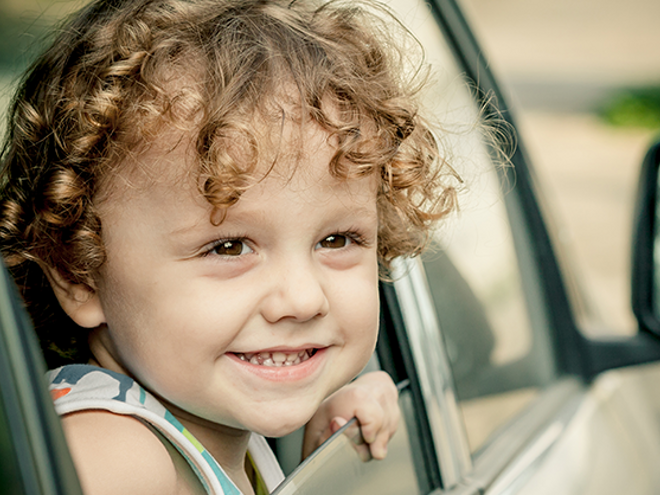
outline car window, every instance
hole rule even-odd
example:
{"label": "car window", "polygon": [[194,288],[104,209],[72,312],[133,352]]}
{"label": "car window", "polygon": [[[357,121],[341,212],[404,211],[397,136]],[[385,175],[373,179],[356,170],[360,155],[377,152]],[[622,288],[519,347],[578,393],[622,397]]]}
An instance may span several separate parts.
{"label": "car window", "polygon": [[[555,361],[537,273],[515,189],[515,172],[507,171],[506,156],[496,156],[490,143],[503,140],[501,122],[493,121],[484,125],[471,88],[462,75],[435,19],[422,1],[398,0],[389,3],[408,24],[424,46],[429,61],[433,67],[433,83],[425,95],[427,107],[432,109],[441,130],[438,137],[449,163],[463,179],[463,185],[459,192],[459,213],[443,223],[433,239],[430,251],[423,258],[423,266],[456,393],[456,397],[471,452],[475,453],[484,445],[495,431],[522,410],[548,385],[556,379]],[[514,147],[512,135],[503,149]]]}
{"label": "car window", "polygon": [[[533,270],[531,263],[525,266],[525,257],[517,255],[510,220],[502,193],[513,195],[513,191],[504,191],[493,168],[479,179],[485,183],[477,189],[480,203],[464,209],[459,222],[449,235],[436,236],[433,250],[424,256],[424,267],[450,366],[471,452],[477,451],[495,431],[518,413],[538,395],[539,391],[555,380],[554,359],[546,317],[535,298],[539,297],[534,276],[524,277],[521,270]],[[508,198],[510,209],[517,207],[514,198]]]}

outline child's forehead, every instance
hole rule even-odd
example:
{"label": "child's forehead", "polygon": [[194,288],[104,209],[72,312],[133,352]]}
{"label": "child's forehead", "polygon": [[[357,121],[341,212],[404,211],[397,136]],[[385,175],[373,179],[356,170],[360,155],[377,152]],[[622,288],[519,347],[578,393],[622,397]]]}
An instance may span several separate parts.
{"label": "child's forehead", "polygon": [[[246,232],[253,228],[262,228],[266,225],[282,227],[284,232],[295,222],[297,228],[315,232],[328,222],[341,223],[363,221],[376,222],[378,214],[377,182],[374,176],[348,179],[337,179],[330,171],[329,163],[335,151],[323,134],[310,133],[304,145],[305,159],[292,161],[278,160],[271,169],[268,162],[261,164],[260,173],[252,186],[243,191],[238,200],[228,207],[219,208],[208,200],[198,188],[193,175],[186,170],[190,160],[190,147],[183,141],[166,153],[152,150],[142,158],[142,164],[149,168],[172,167],[170,171],[160,176],[131,173],[132,179],[117,180],[117,187],[97,209],[102,222],[111,229],[113,225],[133,225],[132,229],[162,232],[182,241],[215,235],[217,228]],[[107,231],[104,237],[106,242],[115,242],[121,238]]]}
{"label": "child's forehead", "polygon": [[[337,141],[334,136],[312,120],[301,122],[297,119],[274,119],[258,118],[249,123],[254,131],[253,135],[259,140],[258,160],[250,172],[246,191],[266,181],[270,187],[261,189],[261,199],[268,202],[268,195],[277,195],[279,189],[286,188],[305,196],[311,185],[319,185],[328,189],[350,190],[355,179],[337,179],[331,171],[331,162],[337,150]],[[129,155],[110,181],[109,194],[101,196],[101,201],[112,203],[114,198],[120,203],[127,195],[140,194],[153,189],[180,191],[207,202],[202,195],[204,176],[200,171],[201,165],[197,147],[197,134],[167,126],[155,138],[136,153]],[[226,153],[233,158],[236,170],[228,172],[243,173],[249,168],[250,149],[251,143],[240,133],[230,133],[221,140]],[[375,192],[377,181],[371,180]],[[219,172],[228,173],[219,165]]]}

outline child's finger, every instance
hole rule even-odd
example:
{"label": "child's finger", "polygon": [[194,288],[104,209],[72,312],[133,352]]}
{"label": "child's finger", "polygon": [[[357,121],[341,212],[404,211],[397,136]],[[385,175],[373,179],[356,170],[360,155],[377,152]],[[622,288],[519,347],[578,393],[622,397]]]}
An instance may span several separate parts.
{"label": "child's finger", "polygon": [[388,432],[382,431],[377,437],[375,441],[369,444],[371,454],[374,459],[381,460],[385,458],[387,454],[387,448],[390,437],[390,435]]}
{"label": "child's finger", "polygon": [[376,406],[372,409],[366,407],[357,412],[357,417],[360,422],[363,437],[365,441],[369,446],[372,456],[376,459],[384,459],[387,453],[387,446],[390,439],[397,429],[400,415],[398,408],[392,409],[386,414],[382,408]]}
{"label": "child's finger", "polygon": [[385,413],[378,403],[370,403],[362,405],[356,412],[356,417],[360,425],[364,441],[369,444],[373,443],[376,439],[379,432],[385,425]]}
{"label": "child's finger", "polygon": [[363,436],[368,443],[375,441],[377,435],[381,430],[386,433],[391,437],[397,429],[400,418],[400,410],[397,403],[392,404],[386,409],[379,403],[375,402],[370,404],[366,404],[356,411],[356,416],[363,428]]}
{"label": "child's finger", "polygon": [[367,462],[373,458],[373,456],[370,450],[370,448],[368,444],[359,444],[361,445],[356,445],[355,448],[359,457],[363,462]]}

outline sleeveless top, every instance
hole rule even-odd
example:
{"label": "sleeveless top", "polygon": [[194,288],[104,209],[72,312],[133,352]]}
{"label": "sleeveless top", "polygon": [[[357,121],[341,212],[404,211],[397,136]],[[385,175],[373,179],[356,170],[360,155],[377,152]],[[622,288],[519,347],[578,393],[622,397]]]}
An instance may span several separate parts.
{"label": "sleeveless top", "polygon": [[[87,410],[106,410],[113,413],[133,416],[152,426],[181,453],[201,482],[207,493],[214,495],[241,495],[240,491],[213,457],[189,431],[154,397],[130,377],[102,368],[90,365],[66,365],[47,373],[49,388],[57,413],[61,416],[69,413]],[[258,495],[267,494],[275,489],[283,480],[284,476],[276,459],[264,437],[253,433],[250,438],[248,446],[248,458],[253,463],[257,476],[255,491]]]}

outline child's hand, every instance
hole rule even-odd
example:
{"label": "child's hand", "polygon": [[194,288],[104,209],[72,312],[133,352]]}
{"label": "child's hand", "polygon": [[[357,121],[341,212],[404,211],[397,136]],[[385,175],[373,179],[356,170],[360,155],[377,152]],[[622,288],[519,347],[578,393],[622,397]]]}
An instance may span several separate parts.
{"label": "child's hand", "polygon": [[395,384],[387,373],[380,371],[364,374],[351,383],[343,387],[326,399],[305,427],[305,432],[303,444],[303,458],[305,458],[350,419],[356,417],[360,425],[364,440],[368,444],[372,457],[376,459],[382,459],[386,457],[388,441],[395,432],[399,422],[400,414],[398,403],[398,394]]}

